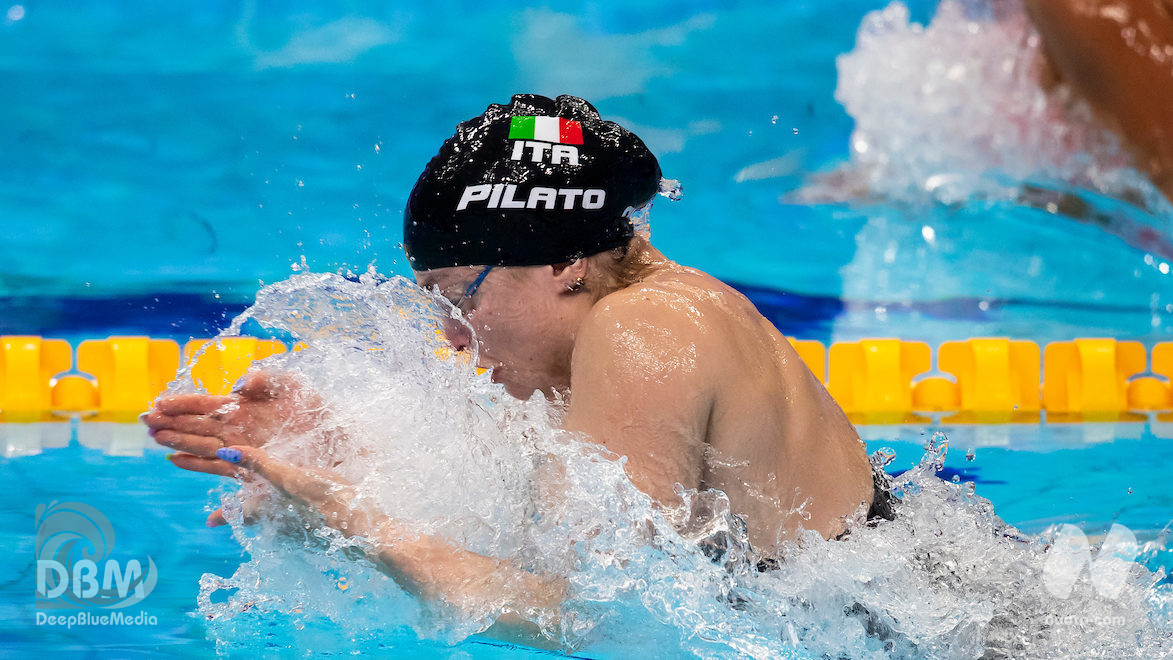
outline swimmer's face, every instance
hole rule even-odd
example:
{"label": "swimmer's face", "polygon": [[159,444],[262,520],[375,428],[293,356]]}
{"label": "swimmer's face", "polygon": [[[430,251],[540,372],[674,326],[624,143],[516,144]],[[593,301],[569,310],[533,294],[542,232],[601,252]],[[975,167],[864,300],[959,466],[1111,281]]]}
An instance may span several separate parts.
{"label": "swimmer's face", "polygon": [[445,324],[445,335],[458,351],[478,347],[478,366],[492,369],[494,381],[502,383],[510,394],[519,398],[528,398],[536,388],[546,393],[569,386],[571,357],[575,331],[592,302],[585,296],[568,295],[568,284],[578,276],[573,268],[556,268],[552,266],[518,267],[497,267],[490,271],[474,294],[461,301],[463,294],[483,270],[483,266],[443,268],[416,272],[417,284],[426,288],[436,287],[453,305],[458,302],[468,326],[454,320]]}

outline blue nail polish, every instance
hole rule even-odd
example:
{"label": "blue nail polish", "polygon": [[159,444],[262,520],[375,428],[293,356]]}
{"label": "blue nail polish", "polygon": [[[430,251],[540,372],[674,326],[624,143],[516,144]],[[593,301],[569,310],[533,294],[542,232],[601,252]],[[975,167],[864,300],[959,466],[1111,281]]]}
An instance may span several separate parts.
{"label": "blue nail polish", "polygon": [[238,449],[227,447],[218,449],[216,453],[219,458],[231,463],[239,463],[242,458],[242,454]]}

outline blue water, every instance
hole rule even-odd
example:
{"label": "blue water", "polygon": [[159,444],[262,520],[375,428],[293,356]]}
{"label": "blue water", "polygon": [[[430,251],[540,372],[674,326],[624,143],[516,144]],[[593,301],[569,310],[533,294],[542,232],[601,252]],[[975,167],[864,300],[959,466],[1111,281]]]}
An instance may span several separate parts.
{"label": "blue water", "polygon": [[[455,124],[519,90],[580,94],[637,131],[660,156],[665,174],[685,182],[685,201],[659,205],[653,215],[653,240],[668,255],[736,283],[799,296],[798,302],[848,299],[812,324],[808,337],[844,339],[879,334],[936,340],[997,333],[1046,341],[1093,334],[1157,341],[1171,330],[1169,275],[1145,260],[1145,254],[1098,226],[1004,201],[979,201],[958,205],[796,204],[787,200],[811,172],[828,170],[847,159],[852,120],[835,100],[835,55],[852,50],[861,17],[884,3],[840,0],[832,2],[740,2],[716,10],[703,3],[589,3],[572,10],[552,5],[518,10],[509,3],[430,3],[427,8],[371,9],[358,4],[209,2],[182,8],[90,2],[28,4],[20,21],[0,21],[0,77],[9,100],[0,107],[0,169],[0,321],[5,332],[120,331],[129,306],[161,294],[205,297],[210,305],[192,319],[181,305],[147,306],[153,319],[134,318],[145,329],[178,335],[204,334],[221,319],[218,303],[245,304],[261,282],[283,279],[302,255],[313,270],[364,269],[373,261],[383,273],[406,273],[399,249],[401,208],[418,171]],[[61,300],[95,321],[87,328],[61,316]],[[914,2],[913,19],[931,17],[935,2]],[[925,225],[937,234],[931,250],[920,236]],[[1168,237],[1168,218],[1148,219]],[[892,248],[891,262],[870,254]]]}
{"label": "blue water", "polygon": [[[172,5],[91,2],[27,2],[19,20],[0,20],[0,251],[0,334],[35,333],[72,339],[136,332],[179,339],[213,334],[250,302],[260,283],[284,279],[302,259],[313,270],[408,272],[399,251],[401,208],[419,169],[457,122],[518,91],[580,94],[641,135],[659,156],[665,174],[685,182],[684,201],[656,205],[652,238],[665,254],[735,283],[786,333],[826,341],[881,335],[938,341],[982,335],[1004,335],[1041,341],[1096,335],[1156,342],[1173,337],[1173,285],[1160,257],[1126,242],[1108,225],[1041,211],[1013,201],[975,199],[953,205],[866,200],[797,204],[793,197],[811,174],[845,163],[853,120],[835,100],[835,55],[852,50],[861,17],[886,3],[843,0],[818,2],[658,3],[599,2],[519,8],[508,2],[447,2],[373,9],[364,3],[212,2]],[[243,558],[229,532],[202,527],[209,480],[169,469],[157,451],[138,458],[117,458],[75,445],[0,462],[0,478],[15,494],[2,509],[3,548],[13,557],[0,601],[0,649],[31,655],[49,648],[124,656],[162,652],[202,656],[214,650],[194,612],[200,574],[228,575]],[[980,447],[972,463],[956,443],[946,466],[993,501],[1003,518],[1029,532],[1070,521],[1094,533],[1117,521],[1152,539],[1173,516],[1173,493],[1163,476],[1173,459],[1170,441],[1133,428],[1109,432],[1109,442],[1014,436],[1007,447]],[[52,499],[86,501],[104,510],[119,531],[119,551],[153,556],[163,577],[148,603],[162,614],[157,629],[57,631],[31,627],[33,506]],[[919,429],[869,442],[898,449],[897,471],[920,457]],[[400,630],[388,632],[387,649],[453,653]],[[472,640],[463,648],[480,658],[533,652]],[[1142,217],[1168,244],[1170,217]],[[936,2],[910,2],[915,20],[931,17]]]}
{"label": "blue water", "polygon": [[[219,500],[208,495],[209,478],[172,469],[159,450],[150,448],[140,457],[113,457],[75,443],[68,448],[48,450],[44,454],[0,462],[0,480],[20,496],[0,510],[0,546],[9,550],[9,578],[0,585],[0,645],[8,654],[29,655],[46,648],[101,657],[163,654],[201,657],[216,650],[205,634],[205,622],[194,610],[201,574],[229,575],[246,558],[227,527],[205,528],[208,505]],[[971,461],[963,444],[953,445],[940,476],[976,482],[976,493],[991,500],[1003,519],[1027,533],[1037,533],[1056,523],[1078,524],[1091,538],[1105,532],[1114,521],[1131,528],[1142,542],[1156,538],[1173,513],[1173,493],[1162,470],[1137,471],[1136,459],[1152,466],[1173,465],[1173,441],[1154,436],[1145,424],[1131,424],[1123,432],[1136,437],[1103,444],[1076,443],[1043,433],[1027,451],[1014,447],[975,448]],[[116,529],[116,555],[151,557],[160,569],[159,584],[141,605],[157,616],[157,627],[81,627],[70,630],[29,624],[34,621],[33,508],[53,500],[87,502],[107,515]],[[422,641],[408,628],[388,630],[380,646],[390,652],[449,657],[455,650],[432,641]],[[922,454],[919,441],[891,436],[869,442],[869,451],[888,446],[898,453],[888,470],[896,475],[914,464]],[[474,637],[460,647],[479,658],[527,657],[541,652]],[[1163,553],[1148,566],[1173,569],[1173,554]],[[277,635],[266,643],[281,649],[284,641]]]}
{"label": "blue water", "polygon": [[[206,528],[209,481],[206,476],[172,470],[159,450],[150,449],[141,457],[110,457],[101,451],[74,444],[66,449],[49,450],[45,454],[0,462],[0,479],[20,495],[20,504],[6,506],[0,514],[0,543],[13,559],[5,564],[10,571],[0,587],[0,647],[4,656],[30,656],[46,648],[82,657],[144,657],[162,654],[204,658],[216,648],[206,637],[202,617],[193,612],[202,574],[229,575],[245,557],[227,527]],[[125,627],[109,626],[75,627],[35,626],[33,507],[53,501],[81,501],[96,507],[111,520],[115,533],[115,557],[150,557],[159,568],[160,580],[146,599],[129,612],[147,611],[156,617],[158,625]],[[385,649],[444,651],[445,647],[420,641],[409,629],[388,631]],[[472,640],[479,657],[525,657],[528,649]]]}

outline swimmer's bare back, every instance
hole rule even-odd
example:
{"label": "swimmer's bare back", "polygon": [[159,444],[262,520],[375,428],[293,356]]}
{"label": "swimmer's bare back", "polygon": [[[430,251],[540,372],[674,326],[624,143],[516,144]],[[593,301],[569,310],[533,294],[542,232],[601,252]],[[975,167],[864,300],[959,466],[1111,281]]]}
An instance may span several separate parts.
{"label": "swimmer's bare back", "polygon": [[688,488],[717,488],[728,494],[734,512],[748,520],[750,541],[760,553],[770,554],[780,541],[792,539],[800,526],[832,539],[843,531],[848,517],[871,504],[873,496],[872,472],[863,445],[850,422],[783,336],[740,293],[708,275],[665,260],[651,275],[598,301],[580,329],[573,353],[567,429],[584,431],[616,454],[627,456],[627,469],[635,485],[662,503],[678,501],[672,490],[677,482]]}
{"label": "swimmer's bare back", "polygon": [[1025,0],[1026,10],[1040,33],[1049,64],[1062,80],[1072,85],[1123,138],[1135,155],[1141,170],[1146,172],[1166,197],[1173,201],[1173,0]]}

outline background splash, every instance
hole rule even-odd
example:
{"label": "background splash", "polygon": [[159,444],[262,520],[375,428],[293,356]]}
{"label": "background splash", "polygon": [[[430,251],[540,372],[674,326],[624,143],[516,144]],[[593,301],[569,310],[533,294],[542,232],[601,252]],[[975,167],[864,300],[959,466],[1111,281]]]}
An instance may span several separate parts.
{"label": "background splash", "polygon": [[835,96],[856,122],[850,140],[850,163],[825,180],[829,188],[812,187],[806,194],[877,196],[901,200],[933,200],[947,204],[962,202],[975,196],[1016,198],[1025,182],[1083,188],[1168,214],[1173,206],[1137,171],[1117,138],[1064,83],[1049,83],[1039,36],[1018,1],[944,0],[926,25],[912,21],[908,7],[900,1],[867,15],[860,26],[854,50],[837,57],[839,80]]}

